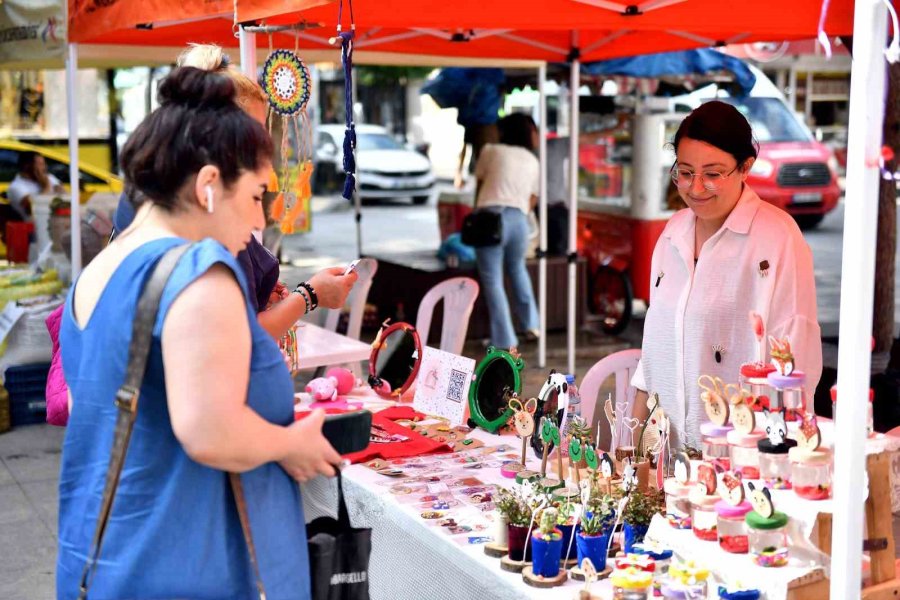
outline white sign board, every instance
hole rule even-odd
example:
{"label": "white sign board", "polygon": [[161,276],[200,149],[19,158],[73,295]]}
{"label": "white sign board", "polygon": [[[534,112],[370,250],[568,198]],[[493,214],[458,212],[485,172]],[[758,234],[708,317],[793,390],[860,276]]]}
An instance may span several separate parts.
{"label": "white sign board", "polygon": [[468,401],[468,395],[475,367],[475,360],[438,350],[427,346],[424,350],[422,362],[417,378],[413,406],[419,412],[448,419],[452,426],[463,425]]}

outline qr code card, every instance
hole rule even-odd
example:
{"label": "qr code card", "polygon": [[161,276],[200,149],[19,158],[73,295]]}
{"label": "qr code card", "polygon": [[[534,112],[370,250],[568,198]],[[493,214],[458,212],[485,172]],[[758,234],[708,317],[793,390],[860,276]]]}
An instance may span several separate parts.
{"label": "qr code card", "polygon": [[413,405],[414,409],[429,415],[444,417],[449,420],[451,426],[462,425],[464,422],[469,390],[475,366],[475,360],[434,349],[426,346],[418,376]]}

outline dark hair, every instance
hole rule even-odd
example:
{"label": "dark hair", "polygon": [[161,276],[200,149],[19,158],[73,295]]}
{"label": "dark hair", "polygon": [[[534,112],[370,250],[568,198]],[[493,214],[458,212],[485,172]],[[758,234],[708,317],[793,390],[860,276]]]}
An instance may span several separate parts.
{"label": "dark hair", "polygon": [[497,125],[499,134],[499,142],[506,145],[523,147],[529,150],[534,150],[532,133],[536,127],[534,120],[528,115],[521,113],[513,113],[497,121]]}
{"label": "dark hair", "polygon": [[23,151],[18,154],[17,163],[17,167],[19,172],[23,172],[28,168],[32,167],[39,153],[32,151]]}
{"label": "dark hair", "polygon": [[674,137],[672,144],[676,153],[681,139],[686,138],[704,142],[732,155],[740,168],[748,158],[756,158],[758,154],[758,143],[754,140],[751,127],[746,118],[731,104],[720,101],[708,101],[692,111],[681,123]]}
{"label": "dark hair", "polygon": [[160,106],[144,119],[125,144],[121,156],[121,164],[128,188],[137,190],[136,204],[146,198],[170,211],[178,206],[177,193],[189,178],[197,174],[203,166],[213,165],[219,168],[224,186],[228,188],[238,179],[242,171],[254,171],[273,156],[272,140],[262,125],[244,112],[235,102],[236,91],[234,83],[227,76],[191,67],[180,67],[172,71],[161,83],[158,94]]}

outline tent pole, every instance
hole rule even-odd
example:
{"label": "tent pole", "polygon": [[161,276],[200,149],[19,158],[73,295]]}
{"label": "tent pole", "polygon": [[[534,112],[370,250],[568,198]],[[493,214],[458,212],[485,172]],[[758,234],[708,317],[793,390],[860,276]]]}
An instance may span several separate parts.
{"label": "tent pole", "polygon": [[[570,109],[569,202],[568,287],[567,331],[568,359],[568,373],[575,374],[576,350],[576,320],[577,246],[578,184],[579,154],[579,108],[580,62],[575,52],[570,63]],[[573,49],[577,48],[577,33],[573,32]]]}
{"label": "tent pole", "polygon": [[239,27],[239,37],[240,53],[241,69],[243,73],[255,81],[257,80],[257,51],[256,34],[246,31],[243,27]]}
{"label": "tent pole", "polygon": [[70,205],[71,209],[71,278],[73,282],[79,276],[82,267],[81,246],[81,235],[80,224],[81,220],[79,180],[79,144],[77,110],[78,102],[77,70],[78,60],[78,44],[68,44],[68,50],[66,66],[67,109],[69,140],[69,172],[71,191]]}
{"label": "tent pole", "polygon": [[540,170],[539,225],[538,265],[539,275],[539,298],[538,302],[539,314],[538,367],[543,369],[546,365],[547,302],[547,262],[546,255],[548,242],[547,237],[547,203],[548,199],[547,182],[547,114],[546,91],[546,63],[542,63],[538,69],[539,111],[539,156]]}
{"label": "tent pole", "polygon": [[830,598],[856,598],[860,597],[866,462],[864,449],[866,440],[866,405],[870,380],[870,341],[872,324],[879,188],[879,162],[885,97],[885,60],[883,52],[887,27],[886,8],[881,0],[857,0],[854,10],[854,42],[849,114],[847,175],[844,226],[839,334],[838,393],[841,402],[840,417],[835,423],[832,563],[830,589]]}

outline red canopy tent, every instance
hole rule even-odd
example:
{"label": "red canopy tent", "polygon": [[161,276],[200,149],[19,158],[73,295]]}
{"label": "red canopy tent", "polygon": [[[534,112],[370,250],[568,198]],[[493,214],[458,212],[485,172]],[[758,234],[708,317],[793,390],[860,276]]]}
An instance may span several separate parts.
{"label": "red canopy tent", "polygon": [[[883,110],[884,74],[883,36],[888,29],[885,6],[877,0],[798,0],[788,3],[778,0],[648,0],[630,5],[609,0],[457,0],[453,2],[429,0],[358,0],[355,15],[358,26],[355,45],[357,51],[375,50],[408,56],[411,62],[426,54],[454,57],[511,58],[572,61],[573,87],[578,87],[578,61],[731,43],[815,38],[823,31],[831,36],[855,34],[846,202],[855,206],[845,214],[839,395],[860,410],[844,410],[836,429],[833,567],[831,574],[832,598],[858,597],[861,578],[860,558],[864,480],[865,399],[869,373],[868,332],[871,328],[879,156]],[[224,22],[230,0],[216,0],[178,5],[178,0],[147,0],[98,8],[95,0],[70,0],[70,40],[98,43],[173,44],[175,33],[184,35],[175,46],[188,41],[213,41],[234,46],[232,30],[226,25],[227,34],[218,33],[222,23],[190,20],[217,12],[218,20]],[[270,25],[303,21],[322,27],[296,34],[310,43],[325,44],[337,25],[338,4],[311,0],[237,0],[238,22],[264,21]],[[132,28],[149,21],[158,24],[145,35]],[[570,160],[570,178],[577,178],[577,161]],[[577,119],[577,94],[573,94],[573,117]],[[157,26],[162,21],[174,22],[168,29]],[[823,3],[828,9],[820,24]],[[202,35],[208,25],[216,32]]]}

